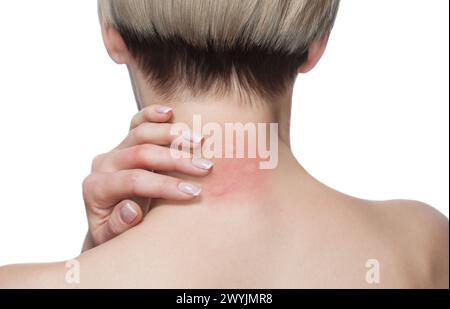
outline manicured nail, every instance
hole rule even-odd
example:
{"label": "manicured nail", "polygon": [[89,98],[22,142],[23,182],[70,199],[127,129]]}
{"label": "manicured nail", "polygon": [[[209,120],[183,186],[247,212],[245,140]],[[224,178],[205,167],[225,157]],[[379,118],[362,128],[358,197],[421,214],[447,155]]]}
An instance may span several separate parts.
{"label": "manicured nail", "polygon": [[182,135],[184,139],[185,139],[192,142],[192,143],[197,144],[201,142],[203,138],[200,134],[196,132],[192,132],[184,131]]}
{"label": "manicured nail", "polygon": [[201,193],[202,189],[201,188],[189,183],[184,182],[180,182],[182,183],[179,183],[178,188],[183,192],[189,194],[193,196],[197,196]]}
{"label": "manicured nail", "polygon": [[208,160],[200,158],[193,158],[191,162],[192,162],[193,165],[201,169],[208,170],[209,170],[213,167],[214,163]]}
{"label": "manicured nail", "polygon": [[138,214],[132,206],[128,204],[127,204],[121,208],[120,212],[120,216],[123,222],[130,224],[135,220]]}
{"label": "manicured nail", "polygon": [[155,109],[157,113],[166,114],[170,112],[171,110],[172,112],[172,108],[171,107],[163,106],[159,106]]}

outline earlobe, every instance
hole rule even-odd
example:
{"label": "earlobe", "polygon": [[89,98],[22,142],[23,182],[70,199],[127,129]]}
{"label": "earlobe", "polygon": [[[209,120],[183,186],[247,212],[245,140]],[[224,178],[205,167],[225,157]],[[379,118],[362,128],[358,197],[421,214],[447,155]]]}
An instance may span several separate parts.
{"label": "earlobe", "polygon": [[310,46],[308,50],[308,57],[306,61],[298,68],[298,72],[301,73],[306,73],[313,69],[319,61],[323,54],[326,48],[328,41],[329,36],[330,32],[327,32],[319,39],[313,42]]}
{"label": "earlobe", "polygon": [[115,63],[120,64],[128,64],[129,60],[129,52],[127,47],[120,34],[117,30],[110,26],[104,21],[101,24],[101,29],[103,41],[106,49],[110,57]]}

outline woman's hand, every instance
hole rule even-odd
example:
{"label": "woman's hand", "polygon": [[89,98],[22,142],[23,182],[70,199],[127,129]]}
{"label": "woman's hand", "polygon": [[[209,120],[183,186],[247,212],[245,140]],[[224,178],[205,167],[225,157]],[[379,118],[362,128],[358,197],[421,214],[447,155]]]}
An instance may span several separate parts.
{"label": "woman's hand", "polygon": [[128,136],[115,148],[109,152],[98,156],[93,160],[91,174],[87,176],[83,182],[83,196],[85,203],[89,226],[89,231],[83,246],[83,252],[120,234],[138,224],[148,210],[151,198],[161,198],[173,200],[191,200],[200,194],[201,189],[194,185],[184,182],[177,178],[159,174],[152,171],[174,171],[193,176],[206,176],[212,168],[212,162],[203,159],[177,158],[172,157],[171,151],[177,151],[167,147],[177,137],[170,134],[172,124],[168,123],[172,116],[172,109],[163,106],[153,105],[142,110],[133,117]]}

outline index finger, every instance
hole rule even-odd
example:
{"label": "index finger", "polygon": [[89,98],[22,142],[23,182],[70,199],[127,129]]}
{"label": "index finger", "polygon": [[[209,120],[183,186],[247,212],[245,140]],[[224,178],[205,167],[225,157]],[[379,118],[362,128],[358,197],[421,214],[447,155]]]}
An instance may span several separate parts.
{"label": "index finger", "polygon": [[162,122],[166,122],[170,120],[172,116],[172,108],[167,106],[159,105],[151,105],[146,107],[133,116],[130,125],[130,130],[136,127],[145,122],[156,122],[160,123]]}

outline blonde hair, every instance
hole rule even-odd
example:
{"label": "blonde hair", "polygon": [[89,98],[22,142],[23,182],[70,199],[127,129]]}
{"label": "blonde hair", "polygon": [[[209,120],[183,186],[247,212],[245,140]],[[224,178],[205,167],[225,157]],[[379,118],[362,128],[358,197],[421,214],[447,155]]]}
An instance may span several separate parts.
{"label": "blonde hair", "polygon": [[129,49],[149,78],[163,92],[173,92],[182,85],[187,87],[194,93],[202,92],[212,89],[229,89],[233,75],[244,90],[263,95],[274,95],[282,90],[288,82],[295,80],[296,70],[307,57],[307,51],[310,44],[332,28],[338,8],[339,0],[98,0],[99,17],[111,26],[117,29],[122,36]]}

